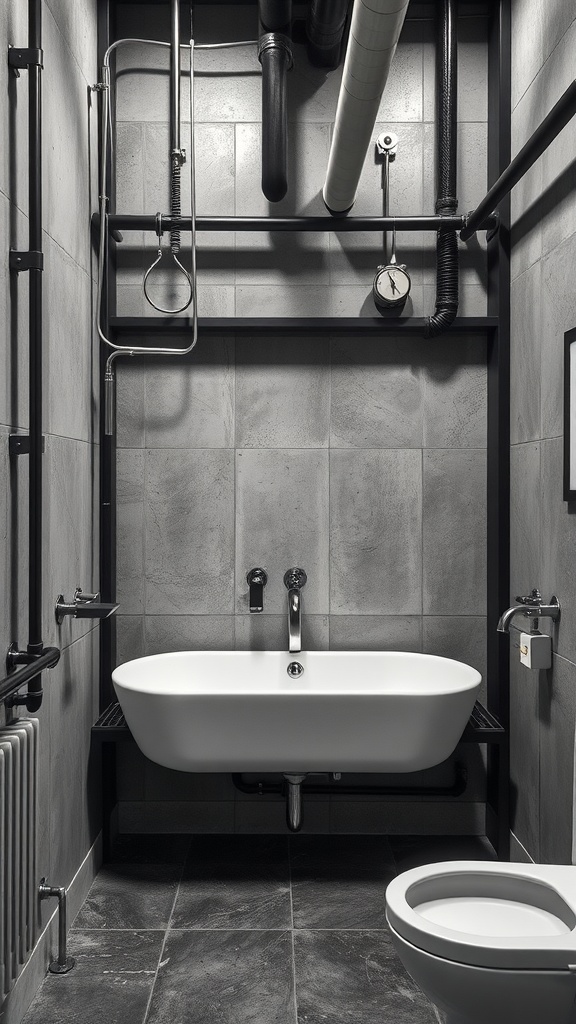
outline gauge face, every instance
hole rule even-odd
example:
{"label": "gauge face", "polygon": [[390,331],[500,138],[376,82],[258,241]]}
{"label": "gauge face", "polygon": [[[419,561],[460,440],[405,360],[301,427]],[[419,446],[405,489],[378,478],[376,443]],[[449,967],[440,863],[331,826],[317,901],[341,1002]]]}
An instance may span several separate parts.
{"label": "gauge face", "polygon": [[410,291],[411,283],[409,275],[403,267],[394,264],[390,264],[379,269],[374,281],[373,290],[375,303],[389,307],[402,305],[406,300]]}

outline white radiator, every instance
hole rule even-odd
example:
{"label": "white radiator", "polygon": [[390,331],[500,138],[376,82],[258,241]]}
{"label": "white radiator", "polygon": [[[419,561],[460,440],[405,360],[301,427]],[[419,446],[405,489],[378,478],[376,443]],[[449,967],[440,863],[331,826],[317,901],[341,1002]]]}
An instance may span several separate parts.
{"label": "white radiator", "polygon": [[38,883],[36,862],[37,850],[38,723],[38,719],[22,719],[0,729],[0,903],[2,922],[0,930],[0,994],[8,993],[21,966],[25,962],[35,943],[37,930],[37,897]]}

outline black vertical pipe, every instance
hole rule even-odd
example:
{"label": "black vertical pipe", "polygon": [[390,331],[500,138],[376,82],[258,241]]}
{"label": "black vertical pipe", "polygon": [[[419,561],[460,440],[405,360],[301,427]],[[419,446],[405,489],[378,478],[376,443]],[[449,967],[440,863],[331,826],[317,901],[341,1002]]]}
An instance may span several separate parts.
{"label": "black vertical pipe", "polygon": [[[437,82],[437,186],[436,213],[443,215],[454,215],[457,210],[457,33],[457,0],[440,0],[438,7]],[[455,230],[440,228],[437,238],[437,278],[435,312],[427,319],[426,332],[427,337],[439,336],[454,320],[458,312],[459,294],[458,242]]]}
{"label": "black vertical pipe", "polygon": [[259,0],[259,14],[261,25],[258,54],[262,69],[262,192],[270,202],[278,202],[286,195],[287,186],[288,113],[287,98],[287,73],[293,62],[289,36],[291,20],[291,0]]}
{"label": "black vertical pipe", "polygon": [[341,58],[343,38],[350,4],[349,0],[311,0],[306,27],[307,41],[307,51],[310,62],[316,66],[334,68],[338,66]]}
{"label": "black vertical pipe", "polygon": [[[39,655],[43,651],[42,628],[42,605],[43,589],[42,566],[42,440],[43,399],[42,376],[42,326],[43,306],[42,269],[34,268],[29,270],[29,433],[30,439],[29,462],[29,605],[28,654]],[[42,203],[41,66],[31,63],[28,74],[29,110],[29,248],[31,252],[42,252]],[[28,8],[29,22],[29,48],[42,49],[41,0],[29,0]],[[26,708],[32,713],[38,710],[42,701],[42,680],[40,676],[29,684]]]}

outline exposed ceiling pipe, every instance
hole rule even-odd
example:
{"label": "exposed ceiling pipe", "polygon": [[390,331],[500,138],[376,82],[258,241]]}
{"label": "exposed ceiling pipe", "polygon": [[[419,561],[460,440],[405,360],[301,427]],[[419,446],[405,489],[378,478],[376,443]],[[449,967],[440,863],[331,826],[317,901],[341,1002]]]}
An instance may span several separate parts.
{"label": "exposed ceiling pipe", "polygon": [[287,143],[288,121],[287,98],[287,73],[293,63],[290,35],[291,19],[291,0],[259,0],[259,12],[262,30],[259,39],[258,57],[262,66],[262,191],[269,202],[278,202],[287,194]]}
{"label": "exposed ceiling pipe", "polygon": [[[456,215],[458,204],[457,195],[457,5],[456,0],[441,0],[438,4],[438,37],[436,61],[437,71],[436,175],[437,183],[436,213],[448,216]],[[437,236],[437,275],[435,311],[427,320],[425,331],[427,337],[438,336],[451,325],[457,315],[459,302],[459,274],[458,241],[456,231],[441,227]]]}
{"label": "exposed ceiling pipe", "polygon": [[336,68],[340,63],[343,39],[350,4],[350,0],[311,0],[306,28],[308,58],[312,64],[322,67]]}
{"label": "exposed ceiling pipe", "polygon": [[355,0],[341,88],[339,98],[326,180],[323,191],[324,202],[331,213],[347,213],[353,205],[364,162],[392,61],[410,0]]}

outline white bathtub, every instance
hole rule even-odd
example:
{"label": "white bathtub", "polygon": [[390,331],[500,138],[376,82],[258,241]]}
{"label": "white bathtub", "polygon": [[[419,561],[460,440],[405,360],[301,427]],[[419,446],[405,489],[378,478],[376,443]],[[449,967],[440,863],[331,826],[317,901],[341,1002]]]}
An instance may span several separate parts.
{"label": "white bathtub", "polygon": [[[482,679],[476,669],[456,661],[430,655],[388,652],[309,652],[293,655],[282,652],[182,652],[156,655],[125,663],[113,671],[113,682],[127,722],[137,744],[148,758],[168,768],[192,772],[302,772],[325,771],[372,772],[410,772],[433,766],[447,758],[454,749],[470,716]],[[288,676],[287,665],[297,660],[305,670],[298,680]]]}

